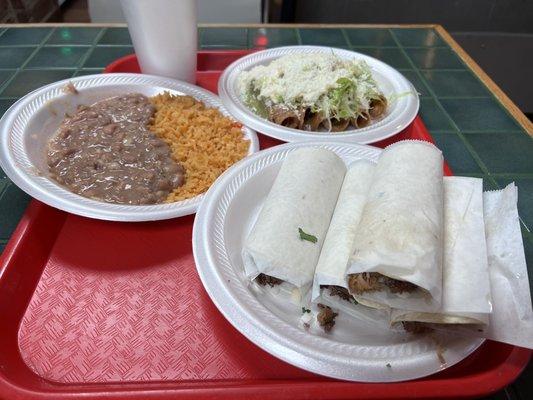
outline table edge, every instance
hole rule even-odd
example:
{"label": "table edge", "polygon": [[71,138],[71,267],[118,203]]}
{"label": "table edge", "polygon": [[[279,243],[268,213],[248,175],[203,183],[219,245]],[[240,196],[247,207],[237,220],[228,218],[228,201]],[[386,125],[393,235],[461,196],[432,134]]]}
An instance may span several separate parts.
{"label": "table edge", "polygon": [[[313,23],[197,23],[198,27],[204,28],[333,28],[385,28],[436,28],[438,24],[431,23],[409,24],[371,24],[373,23],[351,24]],[[77,23],[70,23],[46,22],[44,23],[0,23],[0,28],[19,27],[54,27],[58,26],[81,27],[127,27],[127,23],[89,23],[85,22]]]}

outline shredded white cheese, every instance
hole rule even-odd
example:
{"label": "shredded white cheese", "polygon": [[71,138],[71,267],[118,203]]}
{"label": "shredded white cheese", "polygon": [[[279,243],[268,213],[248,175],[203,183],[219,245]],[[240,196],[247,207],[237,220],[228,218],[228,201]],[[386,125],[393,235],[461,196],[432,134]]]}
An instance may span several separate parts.
{"label": "shredded white cheese", "polygon": [[254,95],[269,106],[276,104],[283,104],[290,106],[296,103],[300,105],[317,107],[324,99],[324,95],[339,86],[338,82],[342,77],[357,83],[357,95],[362,106],[368,106],[369,94],[379,93],[376,85],[372,78],[370,70],[366,63],[361,60],[345,60],[333,54],[295,54],[281,57],[265,66],[258,66],[248,71],[242,72],[239,80],[241,95],[245,97]]}

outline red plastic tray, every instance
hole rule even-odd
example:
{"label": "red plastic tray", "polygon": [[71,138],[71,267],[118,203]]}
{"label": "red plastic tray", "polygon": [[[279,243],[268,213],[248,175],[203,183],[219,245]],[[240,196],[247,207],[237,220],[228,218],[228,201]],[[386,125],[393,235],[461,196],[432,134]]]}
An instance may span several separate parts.
{"label": "red plastic tray", "polygon": [[[440,373],[416,381],[387,384],[350,383],[329,379],[298,369],[271,356],[247,340],[223,318],[204,291],[195,269],[191,245],[193,216],[154,223],[116,223],[87,219],[59,211],[34,200],[30,204],[0,259],[0,399],[69,399],[82,397],[89,399],[252,398],[299,399],[354,398],[460,398],[481,396],[498,390],[518,377],[530,358],[529,350],[488,341],[464,361]],[[198,83],[214,92],[221,68],[246,53],[241,51],[199,52]],[[387,142],[410,138],[433,140],[418,117],[407,129]],[[135,71],[138,67],[133,57],[127,57],[112,64],[106,71]],[[280,142],[261,136],[261,147],[269,147]]]}

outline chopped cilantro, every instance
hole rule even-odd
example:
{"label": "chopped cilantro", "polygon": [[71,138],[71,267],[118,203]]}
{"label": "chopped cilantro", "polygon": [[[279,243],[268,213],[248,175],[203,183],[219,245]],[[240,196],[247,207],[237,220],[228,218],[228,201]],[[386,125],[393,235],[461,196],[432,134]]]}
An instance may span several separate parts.
{"label": "chopped cilantro", "polygon": [[318,239],[317,238],[317,237],[307,233],[302,230],[302,228],[298,228],[298,230],[300,237],[301,240],[305,240],[314,243],[316,243]]}
{"label": "chopped cilantro", "polygon": [[302,313],[310,313],[311,311],[311,310],[304,307],[302,307]]}

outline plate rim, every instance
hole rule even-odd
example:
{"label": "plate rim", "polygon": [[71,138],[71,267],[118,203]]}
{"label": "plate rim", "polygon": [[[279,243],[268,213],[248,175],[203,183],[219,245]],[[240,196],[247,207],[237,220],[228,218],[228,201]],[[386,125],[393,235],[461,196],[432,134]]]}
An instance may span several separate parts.
{"label": "plate rim", "polygon": [[[299,45],[272,48],[255,52],[240,58],[232,63],[223,71],[218,83],[218,92],[222,102],[233,116],[241,122],[266,135],[287,142],[308,141],[351,142],[361,144],[371,144],[389,138],[407,127],[418,115],[420,100],[415,87],[400,71],[386,63],[374,57],[353,50],[324,46]],[[324,134],[308,132],[281,126],[260,117],[247,108],[235,102],[231,97],[238,96],[231,87],[234,82],[230,82],[230,75],[244,63],[257,58],[262,59],[276,58],[286,54],[314,51],[319,52],[332,51],[336,51],[343,55],[350,55],[368,61],[371,67],[377,65],[391,73],[395,79],[390,79],[404,85],[417,95],[410,96],[406,99],[407,103],[405,108],[398,116],[382,125],[344,132],[340,132],[333,134]],[[370,136],[366,139],[360,139],[361,135]]]}
{"label": "plate rim", "polygon": [[[197,271],[207,293],[217,308],[233,327],[253,343],[274,356],[292,365],[323,376],[350,381],[365,382],[398,382],[421,378],[442,371],[442,367],[429,369],[422,373],[399,377],[388,374],[382,374],[380,378],[362,378],[356,374],[331,373],[322,369],[328,365],[328,360],[319,360],[305,352],[298,352],[293,348],[299,345],[290,338],[284,337],[273,329],[262,327],[259,318],[239,309],[239,303],[227,289],[222,275],[217,270],[215,252],[208,247],[217,246],[213,242],[211,219],[216,216],[217,203],[224,194],[229,184],[244,168],[271,154],[284,151],[291,148],[308,147],[342,146],[357,147],[369,147],[380,152],[382,150],[370,146],[352,143],[327,143],[320,141],[316,142],[296,142],[283,144],[257,153],[243,160],[231,167],[222,174],[207,192],[205,200],[200,206],[194,222],[192,242],[195,262]],[[463,355],[446,363],[446,369],[465,359],[482,345],[486,339],[480,338],[471,338]],[[383,360],[366,360],[367,365],[375,365],[383,368],[384,364]],[[290,346],[279,341],[280,336],[284,341],[291,340],[294,344]],[[230,299],[231,305],[225,306],[221,303]]]}
{"label": "plate rim", "polygon": [[[122,86],[120,85],[158,86],[190,95],[195,97],[195,93],[214,104],[216,108],[229,117],[235,119],[222,103],[217,95],[201,87],[170,78],[136,73],[114,73],[112,74],[94,74],[68,78],[45,85],[33,90],[22,97],[9,107],[0,120],[0,165],[11,181],[30,196],[52,207],[81,216],[102,220],[128,222],[154,221],[179,217],[194,214],[204,197],[204,193],[183,201],[150,205],[129,205],[108,203],[83,197],[64,188],[45,177],[33,176],[19,167],[12,149],[13,129],[23,111],[37,100],[53,91],[61,90],[66,84],[85,82],[96,80],[96,85],[90,87]],[[256,132],[243,124],[242,129],[243,133],[250,141],[250,147],[247,156],[259,152],[259,142]],[[58,187],[52,191],[46,188],[42,184],[47,182]],[[48,101],[60,97],[56,95],[42,103],[37,109],[45,107]],[[20,140],[24,140],[27,133],[20,133]],[[30,116],[24,123],[26,128],[31,120]],[[41,184],[34,181],[39,178],[43,179]]]}

